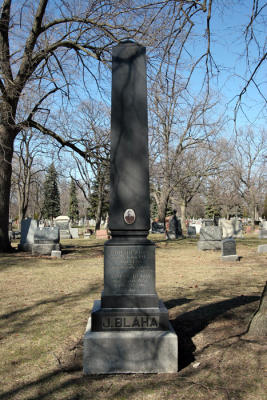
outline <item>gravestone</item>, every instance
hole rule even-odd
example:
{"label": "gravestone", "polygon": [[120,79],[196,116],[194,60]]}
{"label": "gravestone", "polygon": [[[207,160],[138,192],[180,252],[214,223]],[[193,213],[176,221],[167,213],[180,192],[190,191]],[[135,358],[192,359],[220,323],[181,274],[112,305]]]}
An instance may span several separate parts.
{"label": "gravestone", "polygon": [[38,228],[38,221],[30,218],[26,218],[28,219],[23,219],[21,222],[21,235],[20,244],[18,245],[18,249],[22,251],[32,251],[32,246],[34,242],[34,235],[36,231]]}
{"label": "gravestone", "polygon": [[242,238],[243,236],[243,228],[242,221],[241,221],[237,219],[225,220],[227,219],[220,219],[219,223],[219,227],[220,225],[222,229],[222,234],[223,238],[231,238],[229,237],[238,238]]}
{"label": "gravestone", "polygon": [[71,237],[69,226],[70,226],[70,218],[67,216],[59,216],[55,218],[55,223],[57,228],[58,226],[60,234],[60,239],[70,239]]}
{"label": "gravestone", "polygon": [[51,253],[51,257],[57,258],[61,258],[62,254],[63,253],[59,250],[52,250]]}
{"label": "gravestone", "polygon": [[264,245],[259,245],[257,251],[259,253],[267,253],[267,244],[262,244]]}
{"label": "gravestone", "polygon": [[222,240],[222,255],[221,257],[222,261],[239,261],[239,258],[237,254],[236,253],[236,243],[234,239],[232,238],[229,238]]}
{"label": "gravestone", "polygon": [[190,226],[195,227],[197,236],[199,233],[200,235],[200,231],[202,223],[200,220],[198,220],[192,223],[191,221]]}
{"label": "gravestone", "polygon": [[151,225],[151,232],[152,234],[161,233],[165,233],[164,223],[153,221]]}
{"label": "gravestone", "polygon": [[220,225],[222,229],[222,237],[225,238],[229,238],[234,236],[234,227],[231,220],[221,219],[220,219],[219,223],[219,227]]}
{"label": "gravestone", "polygon": [[112,238],[104,244],[104,289],[100,300],[95,301],[91,317],[88,322],[84,339],[84,352],[83,369],[85,374],[176,372],[178,363],[178,340],[169,322],[167,309],[157,296],[155,285],[155,245],[146,238],[150,228],[149,197],[148,142],[145,48],[133,42],[125,41],[113,48],[112,57],[112,88],[110,194],[109,227]]}
{"label": "gravestone", "polygon": [[203,219],[202,222],[202,227],[214,226],[214,220],[212,219]]}
{"label": "gravestone", "polygon": [[69,230],[70,234],[72,239],[78,239],[79,237],[79,230],[78,228],[74,228],[70,227]]}
{"label": "gravestone", "polygon": [[221,250],[222,232],[221,227],[215,226],[205,226],[207,227],[202,227],[200,230],[200,238],[197,245],[199,250]]}
{"label": "gravestone", "polygon": [[32,246],[32,254],[35,255],[51,255],[52,250],[60,250],[59,237],[59,228],[57,227],[45,227],[43,228],[37,228],[34,234],[34,242]]}
{"label": "gravestone", "polygon": [[96,239],[102,239],[107,240],[109,238],[108,233],[106,229],[98,229],[100,230],[96,230]]}
{"label": "gravestone", "polygon": [[196,227],[194,226],[189,225],[187,229],[187,233],[189,237],[194,237],[192,238],[196,237]]}
{"label": "gravestone", "polygon": [[176,210],[174,210],[173,213],[173,215],[169,222],[169,227],[167,233],[167,239],[172,240],[178,239],[183,237],[182,232],[181,223],[177,218],[176,214]]}
{"label": "gravestone", "polygon": [[241,220],[237,219],[233,219],[232,222],[233,220],[234,232],[234,238],[243,238],[243,225]]}
{"label": "gravestone", "polygon": [[261,223],[261,227],[259,231],[259,239],[267,239],[267,221],[262,221]]}

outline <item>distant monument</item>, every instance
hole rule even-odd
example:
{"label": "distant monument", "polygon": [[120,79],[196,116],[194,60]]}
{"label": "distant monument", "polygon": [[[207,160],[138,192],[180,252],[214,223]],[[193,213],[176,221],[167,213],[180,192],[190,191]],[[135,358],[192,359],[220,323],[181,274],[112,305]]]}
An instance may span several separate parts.
{"label": "distant monument", "polygon": [[178,239],[183,237],[182,232],[181,226],[181,222],[178,220],[176,215],[177,211],[175,210],[173,210],[173,215],[169,222],[169,228],[167,232],[167,239],[172,240]]}
{"label": "distant monument", "polygon": [[51,252],[57,250],[55,251],[60,251],[59,236],[59,228],[57,227],[44,227],[42,228],[37,228],[34,234],[34,242],[32,245],[32,254],[35,255],[51,255]]}
{"label": "distant monument", "polygon": [[222,241],[222,255],[221,257],[222,261],[231,261],[229,262],[235,261],[239,261],[240,259],[240,258],[236,253],[236,243],[234,239],[232,238],[228,238],[223,240]]}
{"label": "distant monument", "polygon": [[259,238],[262,239],[267,239],[267,221],[262,221],[260,230],[259,231]]}
{"label": "distant monument", "polygon": [[207,226],[201,227],[199,240],[197,244],[199,250],[221,250],[222,248],[222,231],[221,227],[209,225]]}
{"label": "distant monument", "polygon": [[70,218],[67,216],[59,216],[55,218],[55,226],[59,228],[60,236],[60,240],[63,239],[69,239],[71,238],[70,229]]}
{"label": "distant monument", "polygon": [[126,41],[114,46],[112,54],[112,99],[111,122],[111,166],[109,226],[112,238],[104,244],[104,289],[100,300],[95,301],[91,317],[88,324],[84,338],[84,357],[83,366],[85,374],[176,372],[178,363],[178,339],[169,322],[167,309],[157,295],[155,288],[155,245],[147,237],[150,227],[149,202],[148,137],[146,81],[146,59],[144,47],[131,41]]}
{"label": "distant monument", "polygon": [[32,251],[32,247],[34,243],[34,237],[35,233],[38,228],[38,221],[34,219],[28,218],[21,220],[21,238],[19,246],[18,244],[18,249],[22,251],[30,252]]}

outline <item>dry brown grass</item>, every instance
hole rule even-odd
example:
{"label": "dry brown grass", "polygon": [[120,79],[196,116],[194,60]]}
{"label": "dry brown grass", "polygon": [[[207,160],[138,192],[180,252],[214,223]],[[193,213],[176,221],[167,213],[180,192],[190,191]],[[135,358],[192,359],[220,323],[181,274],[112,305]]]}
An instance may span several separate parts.
{"label": "dry brown grass", "polygon": [[64,256],[61,260],[44,257],[33,257],[22,252],[9,255],[0,255],[0,287],[1,295],[0,336],[1,382],[0,400],[9,399],[19,400],[56,399],[68,400],[89,399],[149,399],[172,400],[191,399],[264,400],[267,392],[266,381],[267,369],[265,341],[243,335],[251,316],[255,310],[266,279],[267,256],[256,252],[257,245],[263,243],[253,237],[237,241],[237,254],[242,257],[239,263],[223,263],[218,252],[198,252],[195,240],[189,239],[167,243],[160,235],[155,236],[157,248],[156,254],[157,292],[169,309],[170,318],[179,337],[179,372],[174,374],[82,376],[82,337],[94,300],[100,298],[103,281],[103,241],[64,240]]}

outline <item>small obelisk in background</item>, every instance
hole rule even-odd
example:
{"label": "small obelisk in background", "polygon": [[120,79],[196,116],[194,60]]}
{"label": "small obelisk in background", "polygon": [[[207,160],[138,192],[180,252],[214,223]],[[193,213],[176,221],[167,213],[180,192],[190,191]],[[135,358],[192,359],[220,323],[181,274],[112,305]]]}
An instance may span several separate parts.
{"label": "small obelisk in background", "polygon": [[148,137],[147,106],[146,69],[145,47],[131,41],[126,41],[114,46],[112,56],[112,91],[110,193],[109,228],[113,238],[105,243],[104,256],[104,289],[100,300],[95,301],[84,338],[84,374],[128,373],[176,372],[178,367],[178,340],[169,322],[167,309],[158,298],[155,288],[155,246],[147,237],[150,227],[149,198]]}

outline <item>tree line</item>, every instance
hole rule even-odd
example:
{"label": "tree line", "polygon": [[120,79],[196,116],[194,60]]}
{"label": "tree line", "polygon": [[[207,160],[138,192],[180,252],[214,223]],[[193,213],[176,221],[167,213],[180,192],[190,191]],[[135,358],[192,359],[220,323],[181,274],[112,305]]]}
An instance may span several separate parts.
{"label": "tree line", "polygon": [[[233,138],[225,139],[220,134],[218,125],[218,131],[214,128],[212,141],[205,138],[183,148],[180,152],[176,152],[178,144],[173,145],[171,141],[162,142],[157,151],[153,138],[153,130],[151,131],[150,154],[150,174],[151,218],[164,222],[166,216],[171,214],[173,209],[177,209],[184,226],[187,218],[213,217],[215,215],[227,218],[234,216],[251,218],[252,221],[267,216],[266,175],[266,135],[263,130],[256,135],[250,128],[237,133],[233,146]],[[101,221],[107,217],[109,197],[109,158],[108,149],[109,134],[106,134],[106,160],[93,163],[92,167],[82,158],[61,150],[60,158],[55,152],[56,165],[45,166],[48,153],[42,154],[43,145],[29,132],[20,136],[21,142],[17,141],[17,150],[13,162],[13,168],[11,198],[11,218],[20,220],[28,216],[39,218],[51,219],[63,213],[70,216],[72,220],[77,222],[79,217],[96,220],[96,229],[99,229]],[[83,104],[83,111],[88,118],[90,109]],[[160,140],[158,132],[154,139]],[[165,150],[169,155],[163,158]],[[186,141],[185,135],[181,140]],[[27,162],[30,153],[31,159]],[[88,128],[85,123],[84,130]]]}
{"label": "tree line", "polygon": [[[246,95],[252,85],[256,91],[258,101],[266,102],[259,74],[266,59],[265,44],[259,29],[264,22],[266,5],[260,0],[249,1],[247,6],[248,18],[241,34],[247,68],[242,77],[242,85],[237,93],[234,110],[235,134],[230,140],[224,140],[227,122],[220,108],[222,100],[215,89],[215,81],[223,67],[217,64],[213,48],[212,22],[229,7],[234,7],[236,3],[211,0],[151,1],[137,0],[133,2],[122,0],[111,2],[107,0],[71,1],[20,1],[2,0],[0,15],[0,201],[0,251],[9,251],[8,228],[11,186],[16,180],[20,214],[24,215],[33,190],[41,197],[39,177],[47,167],[44,155],[59,160],[63,170],[71,163],[75,163],[69,174],[85,198],[92,196],[92,181],[97,182],[98,216],[104,204],[104,194],[108,184],[109,140],[108,109],[107,100],[110,78],[111,48],[122,39],[130,38],[148,47],[147,72],[148,76],[150,145],[151,196],[161,221],[170,206],[179,202],[184,218],[191,203],[199,196],[209,198],[210,203],[227,205],[227,201],[238,204],[240,199],[251,209],[247,212],[251,215],[262,205],[262,191],[266,193],[266,175],[264,159],[266,133],[257,127],[240,130],[236,124],[239,113],[244,113]],[[218,200],[225,195],[225,202]]]}

